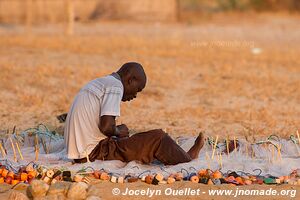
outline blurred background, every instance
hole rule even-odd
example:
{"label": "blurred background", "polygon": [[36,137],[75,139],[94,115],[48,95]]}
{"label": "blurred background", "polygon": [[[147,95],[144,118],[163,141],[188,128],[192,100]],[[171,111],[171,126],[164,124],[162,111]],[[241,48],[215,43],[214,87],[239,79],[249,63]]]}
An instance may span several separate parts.
{"label": "blurred background", "polygon": [[251,11],[262,12],[270,11],[275,12],[281,11],[292,12],[299,12],[300,8],[300,0],[161,0],[86,0],[1,0],[0,13],[0,19],[1,23],[16,23],[20,24],[29,23],[35,24],[50,23],[61,23],[68,20],[70,14],[73,13],[74,20],[80,22],[91,22],[104,19],[111,20],[123,20],[146,21],[162,21],[166,22],[175,21],[188,22],[192,21],[196,22],[200,18],[206,15],[211,15],[222,12],[247,12]]}
{"label": "blurred background", "polygon": [[12,129],[15,124],[19,130],[44,123],[53,128],[62,130],[62,125],[58,123],[55,116],[67,111],[74,97],[81,87],[92,79],[109,74],[128,61],[137,61],[143,65],[148,76],[147,86],[134,102],[122,104],[122,112],[118,122],[126,124],[136,132],[156,128],[166,129],[171,135],[195,135],[200,130],[204,130],[210,135],[219,134],[234,134],[244,136],[251,140],[257,137],[273,133],[288,136],[300,128],[300,50],[300,0],[294,0],[71,0],[0,0],[0,130]]}

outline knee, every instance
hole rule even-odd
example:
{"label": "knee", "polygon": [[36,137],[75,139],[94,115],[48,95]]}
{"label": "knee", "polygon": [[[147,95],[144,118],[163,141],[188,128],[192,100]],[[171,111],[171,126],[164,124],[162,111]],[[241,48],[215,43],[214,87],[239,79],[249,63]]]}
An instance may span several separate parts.
{"label": "knee", "polygon": [[159,139],[161,139],[169,135],[161,129],[154,129],[156,130],[152,130],[153,137],[155,137]]}

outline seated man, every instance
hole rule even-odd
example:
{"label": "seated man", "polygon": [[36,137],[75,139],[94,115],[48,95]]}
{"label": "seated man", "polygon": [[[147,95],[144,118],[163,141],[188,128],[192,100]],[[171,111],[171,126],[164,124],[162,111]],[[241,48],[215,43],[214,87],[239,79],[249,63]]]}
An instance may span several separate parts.
{"label": "seated man", "polygon": [[116,125],[115,117],[120,116],[120,102],[130,101],[137,97],[137,93],[142,91],[146,84],[146,75],[143,68],[140,64],[134,62],[130,62],[123,65],[117,72],[107,76],[93,80],[83,87],[76,96],[67,116],[64,133],[65,143],[67,150],[67,157],[81,163],[90,159],[90,161],[101,160],[119,160],[126,162],[137,160],[146,163],[151,163],[155,158],[165,164],[171,165],[190,161],[198,157],[199,152],[204,143],[204,137],[201,132],[190,150],[186,152],[166,133],[159,129],[136,134],[130,137],[126,124]]}

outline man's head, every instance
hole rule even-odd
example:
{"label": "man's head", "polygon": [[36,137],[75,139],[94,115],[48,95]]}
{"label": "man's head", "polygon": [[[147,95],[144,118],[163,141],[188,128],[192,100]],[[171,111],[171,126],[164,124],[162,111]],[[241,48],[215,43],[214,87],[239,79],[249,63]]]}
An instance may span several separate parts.
{"label": "man's head", "polygon": [[122,101],[129,101],[135,98],[136,98],[138,92],[141,92],[145,87],[147,79],[146,75],[143,68],[141,64],[134,62],[128,62],[123,65],[117,72],[120,76],[124,89],[123,98],[122,96]]}

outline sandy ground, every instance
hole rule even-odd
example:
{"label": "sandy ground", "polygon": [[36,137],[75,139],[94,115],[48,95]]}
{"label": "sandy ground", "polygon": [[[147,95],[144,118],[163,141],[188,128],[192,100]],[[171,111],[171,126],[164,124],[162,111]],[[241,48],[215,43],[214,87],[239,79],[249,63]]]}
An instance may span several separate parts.
{"label": "sandy ground", "polygon": [[[167,185],[167,184],[155,186],[156,185],[149,185],[145,183],[141,182],[126,184],[116,184],[109,182],[103,182],[98,184],[92,185],[88,194],[90,196],[96,196],[106,200],[107,199],[131,199],[135,200],[142,199],[161,199],[159,200],[168,199],[199,199],[208,200],[229,199],[227,198],[246,200],[250,198],[265,200],[292,199],[298,199],[300,192],[300,186],[295,186],[286,185],[276,186],[261,185],[259,186],[255,185],[239,187],[227,185],[215,186],[210,186],[202,184],[194,184],[190,182],[177,182],[171,185]],[[8,190],[10,186],[6,184],[2,184],[0,188],[0,199],[7,199],[13,190]],[[222,191],[232,191],[230,195],[213,195],[209,193],[215,190]],[[242,191],[246,193],[252,191],[250,192],[255,192],[257,190],[266,192],[266,195],[242,195]],[[267,191],[276,191],[275,195],[269,195]],[[134,194],[133,192],[139,192],[144,191],[144,195],[139,195],[138,193]],[[26,194],[25,190],[14,190],[25,194]],[[132,192],[126,193],[127,190]],[[119,191],[120,193],[115,192]],[[192,191],[196,191],[193,193]]]}
{"label": "sandy ground", "polygon": [[[23,28],[18,26],[0,26],[0,116],[1,130],[10,129],[15,125],[21,130],[42,123],[58,127],[55,115],[68,111],[74,96],[83,85],[94,78],[108,74],[118,69],[121,64],[127,61],[138,61],[144,65],[148,78],[147,86],[133,103],[123,103],[119,122],[125,123],[132,129],[139,131],[157,128],[166,128],[172,135],[195,134],[202,128],[209,134],[229,133],[239,135],[267,135],[271,133],[287,136],[299,129],[300,115],[300,69],[299,52],[300,32],[299,17],[277,16],[261,16],[248,21],[242,18],[239,22],[237,15],[235,20],[213,20],[195,25],[183,24],[151,24],[113,23],[104,22],[97,24],[77,25],[74,37],[64,37],[62,27],[52,26],[35,28],[32,34],[26,35]],[[262,49],[261,54],[256,55],[251,52],[252,47]]]}
{"label": "sandy ground", "polygon": [[[140,24],[120,22],[105,22],[94,24],[76,24],[75,36],[69,37],[63,35],[63,25],[32,28],[32,34],[26,34],[22,26],[0,25],[0,130],[12,129],[15,124],[20,131],[43,122],[53,128],[61,126],[54,116],[67,111],[75,95],[84,84],[97,77],[105,75],[117,70],[121,64],[127,61],[137,61],[143,64],[148,76],[147,86],[134,102],[122,104],[121,115],[117,122],[127,124],[129,128],[136,132],[157,128],[165,128],[172,136],[187,135],[196,135],[199,130],[205,130],[207,135],[236,135],[240,137],[247,136],[250,141],[274,133],[286,138],[300,128],[300,62],[299,58],[300,42],[300,16],[276,15],[265,15],[242,17],[236,15],[229,18],[218,18],[196,24]],[[111,184],[102,184],[97,186],[105,197],[111,197],[107,189],[115,186]],[[148,188],[143,184],[134,184],[134,188]],[[178,183],[177,187],[189,187],[188,183]],[[206,196],[207,200],[218,198]]]}

